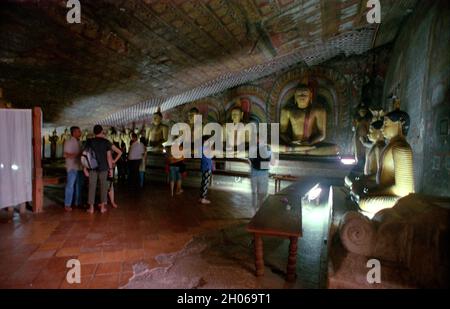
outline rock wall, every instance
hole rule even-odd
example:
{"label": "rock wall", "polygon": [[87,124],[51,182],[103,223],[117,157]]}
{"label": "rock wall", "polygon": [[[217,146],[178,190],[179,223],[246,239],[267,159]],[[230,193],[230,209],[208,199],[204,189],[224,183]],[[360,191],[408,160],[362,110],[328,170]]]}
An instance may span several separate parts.
{"label": "rock wall", "polygon": [[[450,196],[450,129],[449,125],[450,105],[449,89],[450,83],[450,33],[446,30],[450,28],[450,5],[448,1],[440,0],[436,1],[421,1],[413,13],[405,23],[396,41],[391,55],[384,90],[384,98],[396,93],[400,97],[402,109],[408,112],[411,118],[411,124],[407,139],[413,148],[415,175],[416,191],[434,195]],[[393,107],[386,102],[384,107],[389,110]]]}

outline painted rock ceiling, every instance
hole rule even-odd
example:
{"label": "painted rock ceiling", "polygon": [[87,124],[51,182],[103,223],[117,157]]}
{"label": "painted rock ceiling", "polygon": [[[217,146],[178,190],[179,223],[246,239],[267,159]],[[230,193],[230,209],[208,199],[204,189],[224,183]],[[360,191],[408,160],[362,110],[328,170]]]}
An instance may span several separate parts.
{"label": "painted rock ceiling", "polygon": [[166,109],[248,82],[299,63],[314,65],[340,54],[361,54],[370,49],[393,40],[403,19],[415,5],[416,0],[382,1],[382,24],[379,28],[366,22],[366,0],[204,0],[200,1],[170,0],[81,0],[81,24],[68,24],[66,20],[66,1],[36,1],[2,1],[0,5],[0,85],[4,90],[4,96],[16,107],[42,106],[47,124],[59,125],[105,123],[115,123],[140,118],[152,112],[160,105]]}

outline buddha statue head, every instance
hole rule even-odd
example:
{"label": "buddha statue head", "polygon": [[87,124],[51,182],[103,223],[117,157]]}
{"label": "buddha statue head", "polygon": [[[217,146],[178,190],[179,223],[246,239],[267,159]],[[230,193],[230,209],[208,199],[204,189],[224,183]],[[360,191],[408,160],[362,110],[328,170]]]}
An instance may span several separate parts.
{"label": "buddha statue head", "polygon": [[234,125],[235,124],[241,123],[244,115],[244,112],[243,112],[241,107],[239,106],[235,106],[231,111],[231,119]]}
{"label": "buddha statue head", "polygon": [[306,84],[302,84],[295,90],[294,97],[297,107],[301,109],[305,109],[308,108],[312,101],[312,96],[313,94],[311,90]]}
{"label": "buddha statue head", "polygon": [[371,120],[373,116],[371,111],[367,105],[363,102],[361,102],[356,108],[354,116],[354,119],[358,120],[362,120],[364,119],[369,121]]}
{"label": "buddha statue head", "polygon": [[194,107],[190,109],[188,113],[188,117],[189,125],[193,126],[194,124],[194,118],[195,116],[200,114],[199,110],[195,107]]}
{"label": "buddha statue head", "polygon": [[375,143],[384,139],[383,133],[382,132],[383,122],[382,120],[378,120],[370,124],[369,131],[367,137],[368,138],[370,142]]}
{"label": "buddha statue head", "polygon": [[158,111],[153,114],[153,118],[152,121],[153,125],[158,126],[161,124],[163,116],[161,112],[159,111]]}
{"label": "buddha statue head", "polygon": [[409,115],[405,112],[397,109],[385,115],[382,130],[384,137],[389,140],[397,136],[406,137],[409,129],[410,123],[410,119]]}

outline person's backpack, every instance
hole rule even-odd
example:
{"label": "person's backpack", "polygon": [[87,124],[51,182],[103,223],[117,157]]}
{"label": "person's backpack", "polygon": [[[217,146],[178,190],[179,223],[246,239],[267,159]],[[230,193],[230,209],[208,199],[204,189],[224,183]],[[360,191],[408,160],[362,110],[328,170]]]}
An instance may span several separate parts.
{"label": "person's backpack", "polygon": [[83,151],[81,155],[81,163],[83,167],[88,169],[89,170],[96,170],[98,167],[98,163],[94,149],[91,146],[89,142],[88,144]]}

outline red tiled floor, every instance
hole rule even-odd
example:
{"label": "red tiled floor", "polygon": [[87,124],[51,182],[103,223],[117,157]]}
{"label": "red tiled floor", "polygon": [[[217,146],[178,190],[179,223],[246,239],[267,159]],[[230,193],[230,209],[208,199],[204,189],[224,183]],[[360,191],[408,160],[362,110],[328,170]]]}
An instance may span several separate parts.
{"label": "red tiled floor", "polygon": [[[167,186],[153,184],[140,193],[129,192],[117,189],[117,198],[120,205],[119,209],[111,209],[105,214],[88,215],[85,211],[77,209],[70,213],[65,213],[61,205],[55,202],[45,205],[45,212],[37,216],[29,213],[26,217],[15,215],[12,219],[0,220],[0,260],[0,288],[116,288],[126,285],[133,274],[133,265],[144,262],[151,268],[160,266],[154,258],[159,254],[178,251],[196,234],[217,226],[217,218],[227,222],[246,215],[244,210],[231,211],[227,193],[211,190],[211,197],[215,202],[214,206],[207,209],[199,208],[196,200],[199,190],[186,188],[183,197],[169,198]],[[81,284],[69,285],[66,280],[67,269],[66,262],[72,258],[77,258],[81,263]],[[63,187],[59,188],[46,188],[46,200],[60,200],[63,195]],[[243,193],[238,203],[251,198]]]}
{"label": "red tiled floor", "polygon": [[49,270],[45,269],[40,272],[38,276],[33,280],[32,285],[33,288],[38,288],[55,289],[59,288],[62,282],[66,277],[66,273],[64,272],[56,272]]}
{"label": "red tiled floor", "polygon": [[80,247],[65,247],[60,249],[56,252],[56,256],[59,257],[77,256],[80,255]]}
{"label": "red tiled floor", "polygon": [[124,251],[126,250],[119,250],[115,251],[109,251],[103,252],[102,259],[101,261],[104,262],[120,262],[124,260]]}
{"label": "red tiled floor", "polygon": [[101,275],[108,274],[120,273],[122,270],[122,262],[114,262],[110,263],[105,263],[99,264],[95,273],[95,276]]}
{"label": "red tiled floor", "polygon": [[85,289],[89,288],[89,285],[93,277],[94,276],[82,276],[80,282],[81,283],[74,283],[70,284],[66,281],[68,280],[63,280],[59,288],[62,289]]}
{"label": "red tiled floor", "polygon": [[125,285],[129,282],[129,279],[133,276],[133,272],[122,272],[120,276],[119,285],[119,287],[121,287]]}
{"label": "red tiled floor", "polygon": [[54,256],[56,252],[56,250],[40,250],[40,249],[36,251],[28,258],[31,260],[45,259],[50,258]]}
{"label": "red tiled floor", "polygon": [[79,261],[80,259],[81,264],[98,264],[103,262],[103,256],[102,251],[97,251],[99,252],[85,253],[81,253],[78,257]]}
{"label": "red tiled floor", "polygon": [[89,284],[89,288],[106,289],[111,289],[118,288],[119,286],[120,273],[114,273],[116,274],[111,274],[95,276],[91,281]]}
{"label": "red tiled floor", "polygon": [[93,276],[95,273],[98,266],[98,264],[81,264],[81,276]]}

